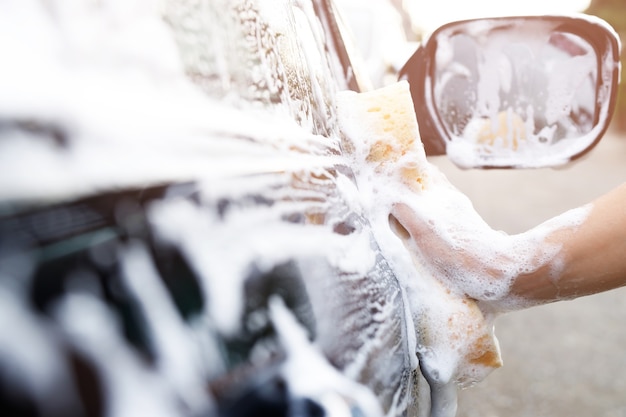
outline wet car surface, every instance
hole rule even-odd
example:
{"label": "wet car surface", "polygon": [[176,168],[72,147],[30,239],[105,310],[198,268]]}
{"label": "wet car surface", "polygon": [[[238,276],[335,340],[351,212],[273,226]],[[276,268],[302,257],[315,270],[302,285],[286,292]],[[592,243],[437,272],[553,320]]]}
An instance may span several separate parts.
{"label": "wet car surface", "polygon": [[[3,413],[25,415],[292,415],[367,415],[419,413],[418,372],[411,366],[402,293],[359,208],[352,172],[343,156],[334,110],[334,94],[357,83],[345,70],[322,29],[332,11],[326,2],[167,2],[156,12],[149,4],[116,2],[68,7],[56,1],[49,8],[38,2],[12,2],[3,20],[40,22],[40,30],[28,33],[6,23],[3,30],[21,43],[1,43],[12,64],[4,70],[1,140],[4,174],[0,207],[0,290],[3,337],[0,349]],[[8,96],[24,98],[17,106]]]}

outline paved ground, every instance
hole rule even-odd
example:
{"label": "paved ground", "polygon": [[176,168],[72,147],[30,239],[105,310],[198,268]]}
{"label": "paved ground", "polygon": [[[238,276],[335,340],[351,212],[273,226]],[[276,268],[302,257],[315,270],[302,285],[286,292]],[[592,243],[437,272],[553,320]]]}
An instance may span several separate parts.
{"label": "paved ground", "polygon": [[[460,401],[458,417],[570,417],[626,417],[626,288],[602,294],[530,309],[500,317],[496,323],[496,331],[503,351],[504,367],[496,371],[479,385],[462,392]],[[567,168],[525,171],[461,171],[445,160],[435,160],[451,181],[473,200],[476,208],[492,227],[512,233],[523,231],[565,210],[584,204],[626,180],[626,138],[610,134],[584,159]]]}

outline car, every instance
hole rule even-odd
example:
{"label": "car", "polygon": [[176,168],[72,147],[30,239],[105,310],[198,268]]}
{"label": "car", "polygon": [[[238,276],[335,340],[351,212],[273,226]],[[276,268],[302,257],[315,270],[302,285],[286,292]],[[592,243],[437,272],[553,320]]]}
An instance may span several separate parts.
{"label": "car", "polygon": [[[269,415],[436,416],[454,415],[422,372],[416,351],[420,333],[394,264],[373,230],[336,106],[343,91],[367,92],[373,84],[333,0],[275,1],[258,0],[222,1],[122,1],[84,2],[12,0],[0,5],[0,50],[5,60],[0,72],[0,326],[0,410],[3,415],[57,416],[62,415],[265,416]],[[423,44],[398,74],[410,88],[422,139],[428,154],[447,153],[462,166],[481,167],[562,164],[592,148],[607,127],[614,104],[619,65],[616,35],[602,22],[580,16],[471,21],[444,26]],[[529,21],[539,27],[554,50],[545,67],[554,70],[558,59],[584,61],[586,68],[573,75],[582,86],[573,110],[557,115],[536,137],[540,151],[520,156],[501,138],[468,139],[462,134],[472,118],[491,120],[478,99],[464,100],[480,89],[469,82],[462,64],[468,53],[453,42],[472,42],[480,27],[492,43],[474,48],[490,60],[507,35],[524,48]],[[529,121],[530,97],[525,97],[517,116]],[[440,60],[447,46],[465,56]],[[535,115],[545,118],[549,109],[541,102]],[[454,107],[463,110],[462,118],[450,118]],[[524,68],[513,63],[510,71],[523,75]],[[460,148],[476,157],[463,159]],[[446,93],[452,85],[462,96]],[[485,71],[497,65],[486,60]]]}

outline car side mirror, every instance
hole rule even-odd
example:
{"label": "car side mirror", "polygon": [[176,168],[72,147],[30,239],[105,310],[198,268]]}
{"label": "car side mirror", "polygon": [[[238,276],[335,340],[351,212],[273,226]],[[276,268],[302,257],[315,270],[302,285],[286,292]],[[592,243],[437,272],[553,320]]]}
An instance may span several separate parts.
{"label": "car side mirror", "polygon": [[422,138],[427,155],[447,155],[457,165],[464,168],[510,168],[559,166],[579,157],[591,149],[606,131],[615,106],[620,67],[619,61],[620,45],[618,36],[610,26],[599,18],[583,15],[569,17],[553,16],[508,17],[471,20],[451,23],[437,29],[409,60],[400,72],[400,78],[409,82]]}

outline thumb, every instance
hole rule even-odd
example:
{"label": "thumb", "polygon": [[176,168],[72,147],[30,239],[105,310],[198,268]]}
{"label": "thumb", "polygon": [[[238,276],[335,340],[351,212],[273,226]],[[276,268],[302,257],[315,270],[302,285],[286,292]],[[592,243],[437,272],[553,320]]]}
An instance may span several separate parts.
{"label": "thumb", "polygon": [[407,205],[402,203],[397,203],[392,207],[390,219],[390,225],[396,234],[404,240],[409,239],[417,241],[431,234],[432,232],[427,222],[421,220],[415,211]]}

